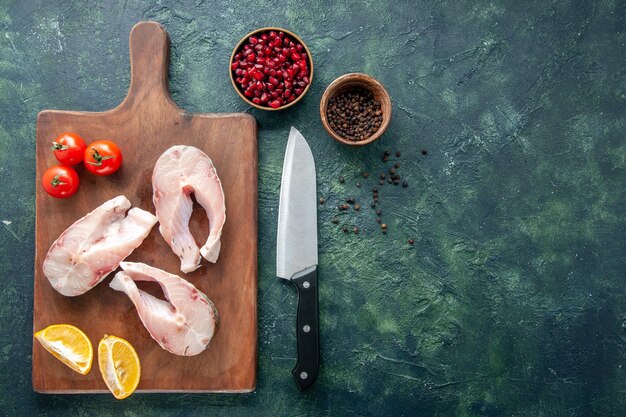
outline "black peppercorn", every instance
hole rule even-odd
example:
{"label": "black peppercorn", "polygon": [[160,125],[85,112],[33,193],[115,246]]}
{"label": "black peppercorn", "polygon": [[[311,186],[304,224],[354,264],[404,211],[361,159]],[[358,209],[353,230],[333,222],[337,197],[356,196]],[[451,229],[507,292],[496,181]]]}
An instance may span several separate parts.
{"label": "black peppercorn", "polygon": [[319,204],[322,205],[326,202],[325,201],[324,197],[320,197],[319,200]]}

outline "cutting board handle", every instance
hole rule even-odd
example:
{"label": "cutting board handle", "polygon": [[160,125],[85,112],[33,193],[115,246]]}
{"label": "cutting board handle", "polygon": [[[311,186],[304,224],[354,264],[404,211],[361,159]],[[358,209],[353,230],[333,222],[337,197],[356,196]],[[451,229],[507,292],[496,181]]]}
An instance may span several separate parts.
{"label": "cutting board handle", "polygon": [[130,87],[126,98],[120,107],[138,105],[143,102],[148,102],[147,97],[157,96],[177,108],[170,95],[168,81],[169,49],[169,37],[164,27],[156,21],[144,21],[135,24],[131,31],[129,40],[131,75]]}

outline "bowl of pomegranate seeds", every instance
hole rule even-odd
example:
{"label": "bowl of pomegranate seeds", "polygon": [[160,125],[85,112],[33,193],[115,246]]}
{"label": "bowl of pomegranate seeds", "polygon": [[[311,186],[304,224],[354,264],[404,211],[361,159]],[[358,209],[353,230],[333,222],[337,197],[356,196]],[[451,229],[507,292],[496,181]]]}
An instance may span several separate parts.
{"label": "bowl of pomegranate seeds", "polygon": [[245,36],[234,49],[230,61],[230,77],[233,85],[238,94],[250,105],[263,110],[281,110],[291,106],[299,101],[309,89],[313,75],[313,65],[310,52],[302,40],[296,35],[289,31],[279,28],[270,27],[256,30]]}

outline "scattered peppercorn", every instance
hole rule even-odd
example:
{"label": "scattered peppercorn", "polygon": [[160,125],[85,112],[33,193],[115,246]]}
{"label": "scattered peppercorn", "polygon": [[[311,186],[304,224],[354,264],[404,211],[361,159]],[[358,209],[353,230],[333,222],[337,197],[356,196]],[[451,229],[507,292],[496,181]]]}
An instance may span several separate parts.
{"label": "scattered peppercorn", "polygon": [[376,210],[376,214],[380,216],[382,214],[382,210],[381,209],[377,209],[379,210]]}
{"label": "scattered peppercorn", "polygon": [[319,200],[319,204],[322,205],[326,202],[325,201],[324,197],[320,197]]}
{"label": "scattered peppercorn", "polygon": [[381,186],[384,185],[384,180],[381,179],[379,182],[379,183]]}
{"label": "scattered peppercorn", "polygon": [[389,148],[388,150],[387,148],[384,152],[384,156],[389,156],[390,154]]}
{"label": "scattered peppercorn", "polygon": [[381,179],[385,179],[386,176],[384,172],[383,174],[381,171],[380,176]]}
{"label": "scattered peppercorn", "polygon": [[393,181],[391,177],[389,178],[388,178],[387,182],[391,184]]}
{"label": "scattered peppercorn", "polygon": [[342,229],[343,232],[346,233],[348,232],[348,227],[344,226]]}
{"label": "scattered peppercorn", "polygon": [[361,183],[357,182],[356,185],[357,188],[361,188]]}
{"label": "scattered peppercorn", "polygon": [[387,162],[388,161],[388,157],[387,156],[383,156],[382,159],[383,162]]}
{"label": "scattered peppercorn", "polygon": [[406,188],[408,187],[408,184],[405,180],[402,184],[403,187]]}
{"label": "scattered peppercorn", "polygon": [[394,164],[395,168],[399,168],[400,167],[400,163],[398,162],[397,162]]}
{"label": "scattered peppercorn", "polygon": [[415,244],[414,243],[414,238],[413,240],[412,238],[408,240],[408,243],[411,245]]}
{"label": "scattered peppercorn", "polygon": [[376,220],[377,223],[381,223],[381,221],[382,221],[380,217],[377,217]]}
{"label": "scattered peppercorn", "polygon": [[342,176],[339,177],[339,182],[342,183],[346,182],[345,181],[345,178]]}
{"label": "scattered peppercorn", "polygon": [[370,206],[372,207],[370,208],[375,208],[376,207],[376,203],[374,202],[372,202]]}
{"label": "scattered peppercorn", "polygon": [[387,229],[387,225],[384,223],[382,224],[381,225],[381,229],[385,230]]}
{"label": "scattered peppercorn", "polygon": [[391,168],[389,171],[390,174],[394,175],[396,173],[396,169],[395,168]]}
{"label": "scattered peppercorn", "polygon": [[340,136],[353,141],[358,141],[366,139],[373,135],[380,128],[383,119],[381,105],[374,97],[372,92],[358,88],[343,92],[332,98],[329,102],[327,112],[327,116],[330,127]]}
{"label": "scattered peppercorn", "polygon": [[364,178],[368,178],[369,174],[368,172],[363,172],[362,175]]}
{"label": "scattered peppercorn", "polygon": [[422,156],[423,155],[427,155],[428,152],[427,151],[424,147],[421,151]]}
{"label": "scattered peppercorn", "polygon": [[358,234],[359,233],[359,229],[356,227],[354,227],[353,230],[354,234]]}
{"label": "scattered peppercorn", "polygon": [[349,206],[347,204],[343,204],[338,207],[338,209],[343,211],[348,210]]}
{"label": "scattered peppercorn", "polygon": [[373,188],[372,189],[373,194],[374,193],[378,193],[378,189],[375,187]]}
{"label": "scattered peppercorn", "polygon": [[353,197],[349,198],[345,201],[350,204],[354,204],[355,202],[355,198]]}
{"label": "scattered peppercorn", "polygon": [[339,219],[335,217],[336,218],[334,218],[331,220],[333,224],[338,224],[339,220]]}
{"label": "scattered peppercorn", "polygon": [[355,204],[354,206],[354,210],[357,211],[359,211],[361,207],[359,204]]}
{"label": "scattered peppercorn", "polygon": [[399,180],[398,179],[394,179],[393,182],[394,185],[398,185],[399,184]]}
{"label": "scattered peppercorn", "polygon": [[400,157],[401,156],[401,152],[399,151],[396,152],[396,157]]}

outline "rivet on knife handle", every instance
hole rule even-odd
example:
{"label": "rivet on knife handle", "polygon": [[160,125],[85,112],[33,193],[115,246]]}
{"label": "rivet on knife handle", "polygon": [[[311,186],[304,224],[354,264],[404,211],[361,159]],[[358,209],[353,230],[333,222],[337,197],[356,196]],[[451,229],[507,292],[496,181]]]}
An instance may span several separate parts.
{"label": "rivet on knife handle", "polygon": [[297,362],[292,374],[301,392],[310,387],[316,379],[319,368],[319,328],[317,271],[315,267],[311,272],[292,280],[298,290],[297,325]]}

